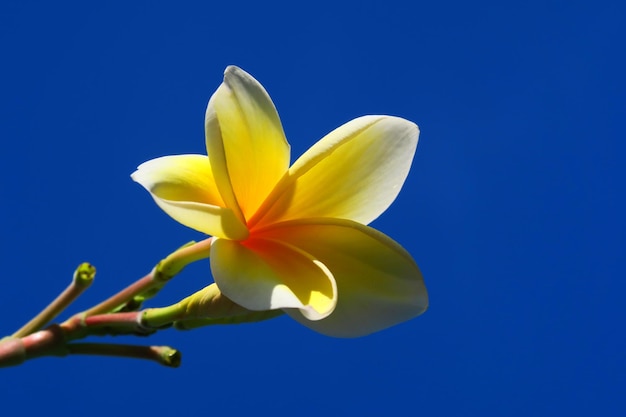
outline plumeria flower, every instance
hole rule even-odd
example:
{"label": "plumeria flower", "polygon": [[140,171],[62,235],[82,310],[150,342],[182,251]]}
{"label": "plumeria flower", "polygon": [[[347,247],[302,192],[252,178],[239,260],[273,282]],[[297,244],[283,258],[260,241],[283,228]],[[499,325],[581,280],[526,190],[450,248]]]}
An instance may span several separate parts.
{"label": "plumeria flower", "polygon": [[290,149],[274,104],[261,84],[240,68],[230,66],[225,70],[224,81],[211,98],[206,112],[205,129],[208,155],[175,155],[154,159],[140,165],[131,177],[148,190],[160,208],[183,225],[212,236],[210,265],[215,283],[225,296],[249,310],[262,311],[281,309],[297,321],[320,333],[341,337],[355,337],[375,332],[415,317],[427,309],[428,298],[421,274],[411,255],[392,239],[366,225],[383,213],[397,196],[408,174],[417,145],[419,130],[414,123],[392,116],[364,116],[351,121],[329,133],[290,166]]}

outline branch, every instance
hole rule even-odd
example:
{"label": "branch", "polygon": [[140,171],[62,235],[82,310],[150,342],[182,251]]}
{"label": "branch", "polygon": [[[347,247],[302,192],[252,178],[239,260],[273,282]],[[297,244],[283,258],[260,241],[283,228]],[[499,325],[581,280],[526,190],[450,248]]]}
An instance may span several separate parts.
{"label": "branch", "polygon": [[71,283],[58,297],[43,310],[11,336],[17,338],[26,336],[40,329],[59,315],[63,311],[81,294],[91,285],[94,279],[96,271],[94,267],[88,263],[84,263],[79,265],[75,272]]}
{"label": "branch", "polygon": [[165,285],[172,278],[182,271],[188,264],[209,257],[212,238],[208,238],[200,242],[190,242],[177,250],[158,263],[150,273],[108,299],[93,307],[84,312],[85,316],[90,316],[117,311],[125,310],[125,306],[132,305],[129,309],[134,310],[138,309],[143,301],[156,295]]}
{"label": "branch", "polygon": [[75,354],[92,355],[122,357],[151,360],[165,366],[175,368],[180,366],[182,354],[179,351],[168,346],[144,346],[116,344],[82,343],[76,343],[66,345],[68,354]]}

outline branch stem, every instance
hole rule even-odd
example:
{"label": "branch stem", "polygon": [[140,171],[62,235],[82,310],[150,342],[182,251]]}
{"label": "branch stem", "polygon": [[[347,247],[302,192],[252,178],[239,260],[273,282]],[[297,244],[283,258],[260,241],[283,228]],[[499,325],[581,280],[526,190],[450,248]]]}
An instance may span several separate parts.
{"label": "branch stem", "polygon": [[102,314],[112,311],[121,306],[150,287],[154,284],[154,270],[149,273],[124,289],[111,297],[82,313],[87,316]]}
{"label": "branch stem", "polygon": [[108,299],[93,307],[83,313],[87,316],[109,313],[114,311],[132,300],[136,297],[149,298],[153,296],[172,278],[180,272],[190,263],[203,259],[208,258],[210,254],[210,248],[213,238],[209,238],[199,242],[191,242],[175,251],[160,262],[157,265],[150,273]]}
{"label": "branch stem", "polygon": [[68,354],[77,354],[90,355],[109,356],[151,360],[168,367],[179,367],[181,360],[181,353],[178,351],[168,346],[144,346],[117,344],[89,343],[71,343],[66,346]]}
{"label": "branch stem", "polygon": [[71,284],[54,300],[45,308],[32,319],[11,336],[17,338],[23,337],[38,331],[55,318],[62,312],[81,294],[91,285],[95,276],[95,268],[91,265],[87,263],[82,263],[76,270]]}

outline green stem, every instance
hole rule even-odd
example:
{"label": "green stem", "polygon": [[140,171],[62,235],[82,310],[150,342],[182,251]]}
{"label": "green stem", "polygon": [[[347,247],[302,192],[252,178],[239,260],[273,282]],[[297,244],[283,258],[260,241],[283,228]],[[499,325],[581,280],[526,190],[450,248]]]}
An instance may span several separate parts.
{"label": "green stem", "polygon": [[210,318],[201,318],[180,320],[173,323],[173,327],[177,330],[192,330],[201,327],[216,325],[227,325],[249,323],[264,321],[280,316],[285,313],[281,310],[269,310],[267,311],[254,311],[244,314],[234,316]]}
{"label": "green stem", "polygon": [[95,268],[91,265],[87,263],[82,263],[76,270],[71,284],[51,303],[43,310],[11,336],[17,338],[23,337],[39,330],[59,315],[63,311],[83,292],[91,285],[95,276]]}
{"label": "green stem", "polygon": [[163,275],[168,279],[178,274],[189,264],[204,259],[209,258],[210,254],[210,248],[214,237],[211,237],[196,243],[197,242],[192,242],[180,248],[168,256],[157,265],[157,269],[158,273]]}
{"label": "green stem", "polygon": [[143,346],[115,344],[87,343],[73,343],[66,346],[68,354],[79,354],[121,357],[151,360],[168,367],[176,367],[180,366],[181,360],[181,352],[168,346]]}
{"label": "green stem", "polygon": [[217,324],[234,324],[256,322],[270,319],[283,314],[283,310],[255,311],[249,310],[235,303],[221,293],[216,284],[214,283],[173,305],[161,308],[144,309],[139,323],[149,329],[155,329],[173,324],[176,329],[183,330]]}
{"label": "green stem", "polygon": [[102,314],[110,312],[123,305],[136,296],[140,294],[148,288],[154,285],[154,270],[148,274],[114,295],[106,300],[82,313],[87,316]]}
{"label": "green stem", "polygon": [[[150,273],[108,299],[84,312],[86,316],[109,313],[115,311],[130,302],[137,298],[146,299],[154,296],[167,282],[181,271],[189,264],[209,257],[212,238],[208,238],[200,242],[191,242],[175,251],[160,262],[157,265]],[[137,301],[136,305],[139,306],[141,303]]]}
{"label": "green stem", "polygon": [[235,316],[249,313],[250,311],[235,303],[221,293],[216,284],[213,283],[179,302],[170,306],[159,308],[152,308],[144,310],[141,320],[142,324],[150,328],[157,328],[171,324],[176,321],[203,318],[210,318]]}

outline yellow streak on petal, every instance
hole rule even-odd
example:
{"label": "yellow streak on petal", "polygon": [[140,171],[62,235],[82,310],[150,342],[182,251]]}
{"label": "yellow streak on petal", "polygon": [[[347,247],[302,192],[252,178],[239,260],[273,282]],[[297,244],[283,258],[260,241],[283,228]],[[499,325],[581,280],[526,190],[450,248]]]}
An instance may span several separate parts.
{"label": "yellow streak on petal", "polygon": [[226,69],[223,83],[218,89],[210,101],[206,119],[207,147],[208,153],[215,170],[216,181],[226,203],[231,209],[235,203],[239,207],[244,218],[248,219],[253,215],[276,184],[286,174],[289,164],[289,146],[286,140],[278,114],[267,92],[254,78],[239,68],[230,66]]}
{"label": "yellow streak on petal", "polygon": [[180,201],[173,201],[159,198],[152,193],[152,196],[159,207],[175,220],[184,225],[205,234],[227,239],[238,240],[243,240],[247,238],[249,234],[248,229],[230,209],[201,203]]}
{"label": "yellow streak on petal", "polygon": [[201,155],[174,155],[154,159],[141,164],[131,176],[133,180],[140,183],[152,193],[163,199],[178,201],[192,201],[219,206],[225,206],[221,196],[217,189],[208,157]]}
{"label": "yellow streak on petal", "polygon": [[333,311],[336,300],[336,288],[333,276],[325,266],[305,252],[281,242],[261,239],[249,239],[244,243],[218,239],[212,245],[211,268],[217,285],[224,294],[235,302],[250,310],[267,310],[285,308],[297,308],[310,320],[318,320],[327,316]]}
{"label": "yellow streak on petal", "polygon": [[202,155],[177,155],[157,158],[141,165],[130,177],[148,190],[159,207],[177,221],[198,231],[211,235],[232,239],[244,239],[249,235],[246,227],[234,214],[230,209],[226,208],[214,180],[209,159]]}
{"label": "yellow streak on petal", "polygon": [[288,312],[294,319],[318,332],[337,337],[357,337],[378,331],[410,319],[424,312],[428,305],[428,297],[421,273],[417,265],[408,252],[397,243],[385,235],[371,228],[349,220],[331,219],[309,219],[278,224],[262,233],[264,238],[279,240],[299,248],[310,254],[328,267],[334,276],[337,284],[338,299],[336,308],[331,315],[323,320],[312,322],[304,318],[298,313]]}
{"label": "yellow streak on petal", "polygon": [[290,169],[287,177],[278,185],[254,218],[248,222],[249,227],[262,227],[278,222],[292,219],[322,217],[344,218],[367,224],[384,212],[397,196],[408,174],[417,144],[419,131],[416,125],[404,119],[388,116],[367,116],[353,120],[328,134],[298,159]]}
{"label": "yellow streak on petal", "polygon": [[246,223],[246,220],[242,212],[234,192],[228,168],[222,135],[214,104],[217,98],[217,92],[211,98],[207,107],[205,119],[205,126],[206,144],[207,150],[214,174],[216,186],[226,206],[232,209],[232,210],[242,223]]}

